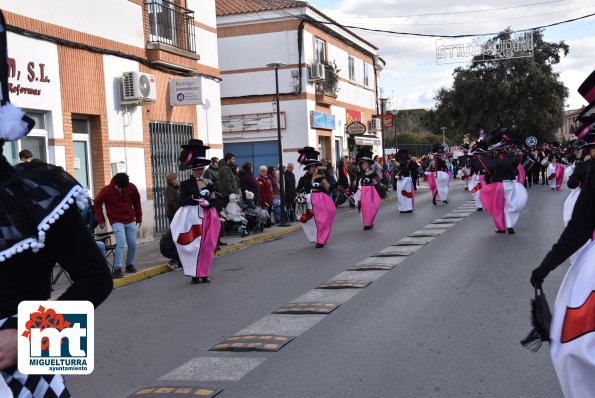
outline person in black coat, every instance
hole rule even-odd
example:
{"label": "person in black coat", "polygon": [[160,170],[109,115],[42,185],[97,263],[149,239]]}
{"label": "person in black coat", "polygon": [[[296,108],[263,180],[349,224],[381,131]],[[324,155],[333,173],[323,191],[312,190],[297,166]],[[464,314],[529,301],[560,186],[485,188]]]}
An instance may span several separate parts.
{"label": "person in black coat", "polygon": [[254,195],[254,199],[255,203],[258,203],[259,197],[259,187],[256,179],[253,174],[251,162],[244,162],[242,165],[242,169],[238,171],[238,176],[240,180],[240,187],[242,192],[242,196],[243,200],[246,200],[246,191],[252,192]]}
{"label": "person in black coat", "polygon": [[[285,210],[294,209],[294,205],[296,196],[296,180],[294,172],[293,174],[294,167],[294,163],[288,163],[287,167],[284,172],[285,203]],[[296,221],[294,212],[292,211],[288,214],[290,214],[291,221]]]}

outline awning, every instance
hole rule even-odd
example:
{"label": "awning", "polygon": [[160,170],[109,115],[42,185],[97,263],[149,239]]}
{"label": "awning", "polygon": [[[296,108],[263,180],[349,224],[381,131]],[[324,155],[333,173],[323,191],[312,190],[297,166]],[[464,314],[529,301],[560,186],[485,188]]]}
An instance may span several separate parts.
{"label": "awning", "polygon": [[355,144],[358,145],[366,145],[371,146],[380,144],[380,140],[379,138],[371,137],[355,137]]}

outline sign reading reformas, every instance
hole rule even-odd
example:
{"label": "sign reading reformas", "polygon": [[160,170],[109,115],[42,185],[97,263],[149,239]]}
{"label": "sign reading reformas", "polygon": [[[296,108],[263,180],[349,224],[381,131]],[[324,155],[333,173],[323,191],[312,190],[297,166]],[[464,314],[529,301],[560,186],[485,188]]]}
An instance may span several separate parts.
{"label": "sign reading reformas", "polygon": [[532,57],[534,47],[533,32],[520,32],[516,33],[511,33],[510,37],[502,40],[498,40],[485,36],[478,36],[474,38],[436,39],[436,64],[462,63],[471,61],[473,57],[476,57],[474,62],[482,62],[495,59],[506,59]]}
{"label": "sign reading reformas", "polygon": [[180,106],[191,105],[204,104],[202,80],[199,76],[194,78],[173,79],[169,80],[169,90],[170,106]]}

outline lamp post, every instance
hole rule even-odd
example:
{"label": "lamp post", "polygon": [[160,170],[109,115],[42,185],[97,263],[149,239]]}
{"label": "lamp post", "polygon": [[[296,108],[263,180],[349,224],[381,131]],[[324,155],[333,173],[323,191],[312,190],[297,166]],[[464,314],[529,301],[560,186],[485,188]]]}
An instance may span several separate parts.
{"label": "lamp post", "polygon": [[443,139],[443,146],[446,146],[445,135],[445,133],[446,127],[441,127]]}
{"label": "lamp post", "polygon": [[387,99],[388,98],[379,98],[381,109],[381,125],[382,145],[382,157],[384,160],[385,154],[385,135],[384,120],[385,106]]}
{"label": "lamp post", "polygon": [[287,218],[285,210],[285,198],[284,175],[282,153],[282,144],[280,120],[280,111],[279,88],[278,69],[287,65],[281,62],[273,62],[266,64],[267,67],[274,68],[275,72],[276,103],[277,123],[278,152],[279,174],[281,216],[281,222],[279,226],[283,227],[288,226]]}

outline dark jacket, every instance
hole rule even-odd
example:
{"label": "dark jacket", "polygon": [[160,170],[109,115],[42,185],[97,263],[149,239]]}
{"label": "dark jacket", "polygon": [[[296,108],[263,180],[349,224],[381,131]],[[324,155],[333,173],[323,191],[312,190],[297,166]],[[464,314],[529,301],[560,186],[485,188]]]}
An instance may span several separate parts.
{"label": "dark jacket", "polygon": [[104,203],[108,219],[111,224],[116,223],[128,224],[133,222],[142,223],[142,212],[140,200],[140,195],[135,185],[131,182],[120,193],[112,179],[111,183],[100,190],[94,201],[94,210],[99,224],[104,224],[105,220],[102,208]]}
{"label": "dark jacket", "polygon": [[179,191],[179,187],[168,183],[165,190],[166,211],[166,215],[170,223],[179,207],[179,198],[180,194]]}
{"label": "dark jacket", "polygon": [[193,205],[198,205],[198,201],[194,199],[199,199],[200,190],[204,188],[210,188],[212,191],[212,183],[210,180],[202,178],[199,182],[195,177],[192,176],[187,180],[180,182],[180,193],[179,202],[180,206]]}
{"label": "dark jacket", "polygon": [[219,162],[219,170],[218,174],[219,182],[218,186],[220,194],[224,198],[229,196],[230,194],[238,192],[238,188],[236,178],[230,166],[222,159]]}
{"label": "dark jacket", "polygon": [[245,191],[247,190],[251,192],[255,195],[254,199],[257,203],[259,195],[259,190],[258,185],[256,179],[252,173],[241,169],[238,173],[238,176],[240,180],[240,188],[242,192],[242,197],[245,201],[246,197]]}
{"label": "dark jacket", "polygon": [[219,168],[214,168],[211,164],[204,172],[203,177],[212,181],[213,184],[217,185],[218,183],[218,174]]}
{"label": "dark jacket", "polygon": [[284,173],[285,196],[286,201],[291,201],[295,199],[296,191],[296,180],[295,175],[294,173],[287,170]]}

